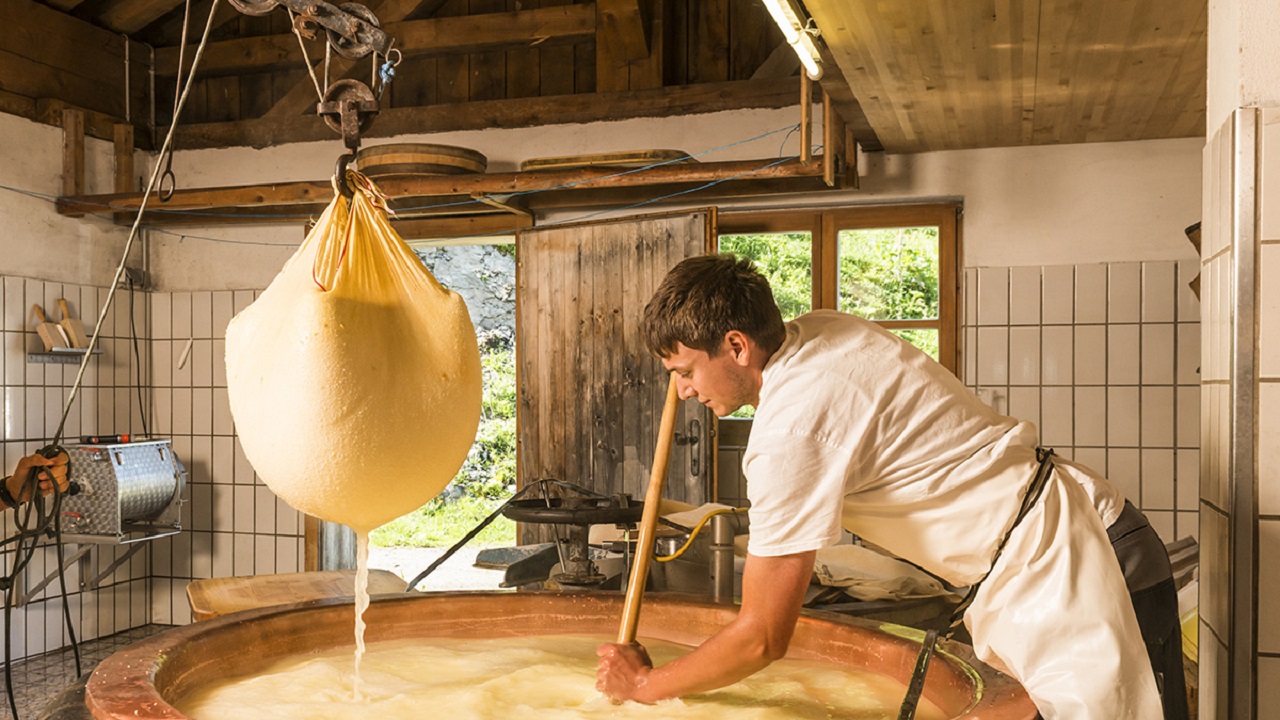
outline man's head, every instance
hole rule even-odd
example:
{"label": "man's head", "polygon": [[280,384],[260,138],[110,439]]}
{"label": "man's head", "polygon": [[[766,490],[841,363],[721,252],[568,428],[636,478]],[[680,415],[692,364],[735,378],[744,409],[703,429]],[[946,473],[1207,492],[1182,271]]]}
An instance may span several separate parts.
{"label": "man's head", "polygon": [[785,338],[785,327],[767,280],[746,260],[728,254],[689,258],[672,268],[644,310],[642,329],[648,350],[663,360],[664,367],[679,374],[681,398],[696,397],[720,415],[727,415],[745,404],[757,403],[763,367]]}

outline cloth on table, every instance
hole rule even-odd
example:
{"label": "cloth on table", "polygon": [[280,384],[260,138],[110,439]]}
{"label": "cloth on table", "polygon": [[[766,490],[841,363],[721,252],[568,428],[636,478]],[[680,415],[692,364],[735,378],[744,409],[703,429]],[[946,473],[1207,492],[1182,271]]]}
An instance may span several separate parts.
{"label": "cloth on table", "polygon": [[866,601],[934,597],[959,598],[936,578],[901,560],[887,556],[862,546],[846,544],[833,546],[818,550],[814,565],[815,574],[822,585],[842,588],[849,596]]}

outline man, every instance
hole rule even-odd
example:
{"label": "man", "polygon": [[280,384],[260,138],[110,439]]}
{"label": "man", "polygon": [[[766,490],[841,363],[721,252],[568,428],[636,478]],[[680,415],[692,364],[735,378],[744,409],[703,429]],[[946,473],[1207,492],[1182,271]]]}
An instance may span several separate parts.
{"label": "man", "polygon": [[[783,324],[767,281],[746,261],[725,255],[687,259],[671,271],[644,311],[643,327],[648,347],[677,378],[681,398],[695,398],[723,417],[748,403],[757,410],[743,464],[751,507],[751,530],[740,611],[736,619],[690,654],[655,669],[641,646],[601,645],[597,687],[615,699],[650,702],[714,689],[737,681],[785,655],[810,577],[816,550],[838,541],[842,527],[958,586],[978,586],[964,617],[979,658],[1003,668],[1020,680],[1045,718],[1157,719],[1162,715],[1157,683],[1107,527],[1121,524],[1117,546],[1135,543],[1149,553],[1155,534],[1110,484],[1087,469],[1067,461],[1039,462],[1034,426],[995,414],[950,373],[919,351],[866,320],[822,310]],[[1167,555],[1162,562],[1134,561],[1135,577],[1154,567],[1165,600],[1172,591]],[[1176,604],[1170,629],[1168,612],[1152,636],[1164,641],[1177,627]],[[1181,693],[1180,656],[1176,684]]]}

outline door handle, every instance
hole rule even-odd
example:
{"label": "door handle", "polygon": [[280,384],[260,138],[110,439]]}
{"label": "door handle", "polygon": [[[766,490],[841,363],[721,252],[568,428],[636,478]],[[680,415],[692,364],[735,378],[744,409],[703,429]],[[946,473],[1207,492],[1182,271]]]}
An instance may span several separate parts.
{"label": "door handle", "polygon": [[689,421],[688,430],[688,434],[677,431],[674,435],[675,444],[679,446],[690,446],[689,456],[690,458],[690,476],[697,477],[700,473],[700,453],[696,447],[700,441],[700,421],[696,419]]}

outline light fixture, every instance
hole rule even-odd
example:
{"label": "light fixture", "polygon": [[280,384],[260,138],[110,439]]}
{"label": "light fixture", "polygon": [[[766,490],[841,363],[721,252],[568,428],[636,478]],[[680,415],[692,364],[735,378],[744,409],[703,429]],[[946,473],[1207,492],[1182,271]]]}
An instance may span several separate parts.
{"label": "light fixture", "polygon": [[805,19],[798,13],[789,0],[763,0],[764,4],[783,34],[785,40],[796,53],[809,78],[813,80],[820,80],[822,73],[820,54],[814,40],[819,31],[811,19]]}

